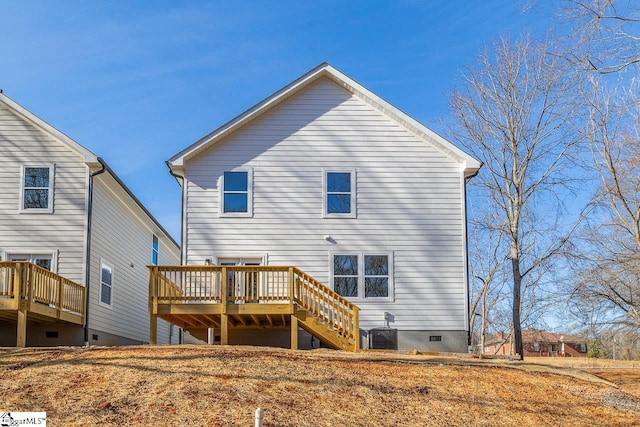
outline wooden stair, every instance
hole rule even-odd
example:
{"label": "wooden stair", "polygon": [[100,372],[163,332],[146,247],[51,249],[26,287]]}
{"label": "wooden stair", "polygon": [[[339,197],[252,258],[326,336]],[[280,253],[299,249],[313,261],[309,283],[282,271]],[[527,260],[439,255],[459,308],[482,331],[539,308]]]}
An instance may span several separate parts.
{"label": "wooden stair", "polygon": [[300,310],[294,314],[298,319],[298,325],[303,329],[331,348],[350,351],[358,351],[356,340],[339,331],[321,320],[308,314],[306,311]]}

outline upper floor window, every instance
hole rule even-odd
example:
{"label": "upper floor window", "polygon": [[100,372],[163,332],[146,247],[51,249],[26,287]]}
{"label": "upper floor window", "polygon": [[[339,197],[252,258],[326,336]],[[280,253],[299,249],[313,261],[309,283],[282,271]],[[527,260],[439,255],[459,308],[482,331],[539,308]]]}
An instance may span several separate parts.
{"label": "upper floor window", "polygon": [[220,216],[251,216],[252,210],[252,176],[251,171],[225,171],[223,175],[221,186],[221,207]]}
{"label": "upper floor window", "polygon": [[393,261],[391,252],[383,254],[331,254],[331,280],[334,291],[345,297],[361,299],[382,299],[391,300],[393,296]]}
{"label": "upper floor window", "polygon": [[151,263],[154,265],[158,265],[159,253],[159,243],[158,238],[154,233],[152,240],[152,258]]}
{"label": "upper floor window", "polygon": [[112,305],[112,300],[113,276],[112,267],[108,264],[104,262],[101,262],[100,281],[100,305],[111,307]]}
{"label": "upper floor window", "polygon": [[355,170],[349,171],[325,171],[323,185],[324,189],[323,202],[323,213],[324,217],[343,217],[354,218],[356,215],[356,194],[355,189],[356,185],[355,174]]}
{"label": "upper floor window", "polygon": [[54,165],[25,165],[22,167],[21,196],[21,202],[20,211],[41,212],[49,213],[53,212],[53,197],[54,169]]}

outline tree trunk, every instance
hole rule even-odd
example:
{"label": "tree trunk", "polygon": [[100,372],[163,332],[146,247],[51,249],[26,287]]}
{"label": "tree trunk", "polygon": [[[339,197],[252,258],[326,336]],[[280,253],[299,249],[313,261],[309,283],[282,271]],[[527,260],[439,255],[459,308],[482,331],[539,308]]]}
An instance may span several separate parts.
{"label": "tree trunk", "polygon": [[[522,278],[520,270],[519,256],[512,246],[512,260],[511,258],[513,277],[513,305],[512,309],[513,319],[513,327],[515,346],[515,352],[521,361],[524,359],[523,350],[523,346],[521,326],[521,290]],[[516,254],[513,255],[514,251]]]}
{"label": "tree trunk", "polygon": [[483,357],[485,349],[486,335],[486,318],[487,314],[486,307],[486,290],[483,295],[482,302],[482,313],[481,326],[480,349],[479,354],[481,359]]}

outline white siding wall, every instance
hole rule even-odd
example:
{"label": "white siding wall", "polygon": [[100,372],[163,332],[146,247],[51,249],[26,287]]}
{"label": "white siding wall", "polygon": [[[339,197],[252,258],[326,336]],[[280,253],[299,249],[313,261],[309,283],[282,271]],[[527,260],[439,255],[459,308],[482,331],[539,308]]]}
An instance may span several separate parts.
{"label": "white siding wall", "polygon": [[[329,278],[329,252],[394,252],[395,302],[376,303],[355,301],[361,308],[361,329],[384,326],[384,311],[390,312],[396,320],[389,326],[404,330],[466,330],[463,237],[462,173],[460,165],[363,102],[326,79],[322,79],[186,163],[187,208],[186,217],[186,264],[202,264],[206,258],[243,254],[247,256],[267,254],[270,265],[296,265],[326,284]],[[357,219],[322,218],[322,196],[323,169],[357,169]],[[253,167],[253,218],[218,218],[218,185],[223,171],[244,167]],[[324,240],[325,235],[331,235],[337,243],[333,244]]]}
{"label": "white siding wall", "polygon": [[[78,283],[84,284],[85,211],[86,189],[88,177],[88,170],[81,155],[72,150],[68,146],[35,127],[31,123],[0,104],[0,252],[33,251],[45,252],[58,251],[58,273]],[[23,164],[55,164],[54,213],[20,213],[21,169]]]}
{"label": "white siding wall", "polygon": [[[91,276],[89,328],[129,339],[144,342],[149,342],[148,287],[148,270],[147,265],[151,265],[152,237],[155,233],[160,242],[159,265],[179,265],[180,261],[179,250],[158,228],[153,222],[132,200],[126,192],[122,190],[111,176],[106,172],[95,177],[94,184],[92,219]],[[101,259],[113,266],[112,308],[99,305]],[[168,343],[169,327],[165,321],[158,321],[158,343]]]}

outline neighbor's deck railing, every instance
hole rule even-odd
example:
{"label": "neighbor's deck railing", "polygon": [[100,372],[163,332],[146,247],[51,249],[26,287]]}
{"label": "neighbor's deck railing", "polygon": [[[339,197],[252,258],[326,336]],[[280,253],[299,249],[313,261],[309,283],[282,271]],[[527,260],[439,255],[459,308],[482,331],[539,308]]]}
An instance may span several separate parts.
{"label": "neighbor's deck railing", "polygon": [[85,308],[85,287],[63,277],[31,263],[22,261],[0,261],[0,309],[9,310],[17,310],[24,309],[51,317],[84,324]]}
{"label": "neighbor's deck railing", "polygon": [[349,337],[357,338],[359,334],[358,316],[359,308],[338,294],[296,267],[284,266],[149,266],[150,272],[149,293],[150,313],[159,304],[189,304],[270,303],[279,302],[294,305]]}

